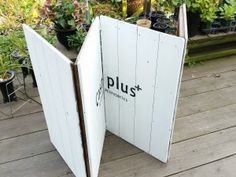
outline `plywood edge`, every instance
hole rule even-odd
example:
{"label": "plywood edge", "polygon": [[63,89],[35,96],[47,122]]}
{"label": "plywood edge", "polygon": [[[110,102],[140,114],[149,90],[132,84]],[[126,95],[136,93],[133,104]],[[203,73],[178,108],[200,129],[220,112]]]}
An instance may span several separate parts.
{"label": "plywood edge", "polygon": [[82,99],[80,87],[80,82],[78,72],[78,68],[77,64],[71,64],[72,73],[73,73],[74,88],[77,104],[77,110],[79,115],[79,119],[80,125],[79,125],[81,132],[81,136],[83,149],[83,153],[85,164],[86,171],[87,177],[91,177],[90,168],[89,158],[88,151],[87,139],[86,134],[84,118],[82,102]]}
{"label": "plywood edge", "polygon": [[179,37],[181,37],[185,39],[187,43],[188,39],[188,35],[187,20],[187,13],[186,4],[182,4],[184,5],[180,6],[179,13]]}

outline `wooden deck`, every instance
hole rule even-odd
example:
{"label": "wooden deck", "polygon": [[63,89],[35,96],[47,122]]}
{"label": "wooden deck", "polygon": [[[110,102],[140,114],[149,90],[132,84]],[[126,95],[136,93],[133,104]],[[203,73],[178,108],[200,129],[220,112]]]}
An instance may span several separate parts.
{"label": "wooden deck", "polygon": [[[164,164],[155,159],[122,140],[107,132],[103,153],[99,177],[165,177],[169,176],[176,177],[236,177],[236,69],[236,56],[227,58],[209,61],[195,66],[191,68],[185,68],[183,79],[173,140],[171,148],[171,157],[168,164]],[[0,113],[0,177],[72,177],[74,176],[50,142],[42,110],[39,104],[31,102],[14,114],[14,118],[11,118],[4,114]],[[0,103],[0,112],[9,112],[9,106],[5,104]]]}

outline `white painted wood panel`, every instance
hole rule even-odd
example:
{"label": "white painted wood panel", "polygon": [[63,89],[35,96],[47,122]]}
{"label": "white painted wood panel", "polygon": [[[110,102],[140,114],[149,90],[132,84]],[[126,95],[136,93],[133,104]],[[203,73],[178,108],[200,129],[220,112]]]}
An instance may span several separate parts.
{"label": "white painted wood panel", "polygon": [[178,92],[180,81],[182,65],[183,61],[185,45],[185,39],[161,33],[160,37],[158,57],[156,83],[155,88],[153,117],[152,126],[150,148],[150,154],[164,162],[167,162],[169,150],[171,135],[172,134],[175,115]]}
{"label": "white painted wood panel", "polygon": [[118,98],[114,96],[114,94],[119,95],[119,90],[117,90],[114,82],[115,82],[116,77],[118,77],[119,73],[119,64],[117,46],[118,48],[118,20],[117,20],[103,16],[100,17],[102,44],[101,42],[102,48],[102,52],[103,72],[104,80],[105,100],[105,104],[106,112],[106,125],[107,129],[113,133],[118,136],[120,135],[120,127],[119,104],[119,100]]}
{"label": "white painted wood panel", "polygon": [[99,18],[96,18],[91,27],[89,31],[82,47],[79,55],[77,59],[80,87],[82,99],[83,110],[86,135],[89,160],[90,169],[91,177],[97,177],[98,175],[102,152],[105,135],[106,126],[105,125],[104,97],[103,82],[102,66],[101,59],[100,32],[100,25]]}
{"label": "white painted wood panel", "polygon": [[[123,99],[119,99],[119,104],[120,110],[119,108],[120,130],[120,137],[129,142],[134,144],[135,118],[135,106],[134,101],[135,97],[130,95],[138,94],[135,87],[135,72],[136,68],[137,48],[137,26],[120,21],[118,24],[118,47],[117,49],[118,53],[119,65],[117,66],[119,69],[119,73],[118,77],[119,81],[115,81],[117,86],[118,84],[119,94]],[[131,92],[132,87],[134,93]]]}
{"label": "white painted wood panel", "polygon": [[153,112],[153,104],[155,89],[155,81],[157,65],[157,60],[159,47],[159,43],[160,33],[140,27],[138,27],[137,51],[136,77],[136,85],[140,85],[142,90],[138,92],[135,98],[135,145],[144,151],[149,152],[150,138],[151,127]]}
{"label": "white painted wood panel", "polygon": [[[107,17],[101,17],[101,27],[102,31],[101,35],[103,52],[103,64],[105,84],[105,89],[109,90],[111,94],[106,93],[105,102],[106,117],[108,130],[145,151],[164,162],[167,161],[173,126],[176,109],[178,93],[180,82],[185,46],[185,40],[182,38],[162,33],[139,27],[123,22],[118,21]],[[130,95],[121,91],[121,85],[135,88],[135,97],[130,99]],[[108,74],[112,76],[111,80],[106,81]],[[119,108],[119,115],[117,120],[117,105]],[[115,119],[112,118],[113,110],[115,110]],[[112,38],[112,34],[117,36],[113,42]],[[135,86],[139,86],[142,90],[138,91]],[[117,32],[113,27],[117,25]],[[113,30],[109,30],[111,25]],[[111,58],[115,58],[113,63]],[[118,71],[118,77],[115,77]],[[119,133],[116,132],[119,128]]]}
{"label": "white painted wood panel", "polygon": [[86,176],[82,145],[81,135],[79,125],[79,118],[77,110],[77,105],[74,88],[73,80],[73,76],[71,68],[71,64],[70,60],[63,55],[56,49],[52,46],[29,27],[24,24],[24,30],[30,55],[35,72],[36,78],[38,83],[38,87],[43,106],[44,111],[49,131],[51,141],[73,172],[77,177],[84,177]]}

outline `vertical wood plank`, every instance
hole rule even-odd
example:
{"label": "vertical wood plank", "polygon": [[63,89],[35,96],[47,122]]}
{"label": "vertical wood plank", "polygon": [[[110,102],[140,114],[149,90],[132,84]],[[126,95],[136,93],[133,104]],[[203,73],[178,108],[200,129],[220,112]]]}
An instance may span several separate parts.
{"label": "vertical wood plank", "polygon": [[157,72],[154,101],[154,106],[152,127],[150,149],[150,154],[164,162],[167,162],[170,143],[170,140],[174,122],[177,96],[179,86],[184,50],[185,43],[184,39],[162,33],[161,32],[160,39],[158,57]]}
{"label": "vertical wood plank", "polygon": [[118,34],[117,30],[118,26],[118,20],[112,19],[101,15],[100,20],[101,26],[102,48],[102,52],[103,58],[102,56],[103,64],[104,85],[105,93],[105,99],[106,121],[106,125],[107,129],[113,133],[118,136],[120,135],[120,128],[119,123],[120,125],[119,110],[119,99],[112,94],[113,93],[119,95],[119,90],[117,90],[115,86],[110,86],[110,85],[115,84],[114,82],[116,78],[119,74],[119,69],[118,64],[119,66],[117,47],[118,49],[118,38],[117,34]]}
{"label": "vertical wood plank", "polygon": [[116,82],[119,88],[119,94],[122,98],[119,99],[120,115],[119,113],[120,119],[120,137],[131,143],[134,143],[134,134],[135,126],[134,122],[135,112],[135,105],[134,101],[135,97],[131,96],[132,95],[131,88],[136,89],[135,80],[136,59],[137,55],[137,26],[120,21],[118,24],[118,49],[119,66],[118,64],[119,70],[119,76]]}
{"label": "vertical wood plank", "polygon": [[105,135],[105,117],[104,104],[103,79],[101,58],[100,35],[100,25],[99,18],[96,18],[91,27],[84,42],[77,60],[78,69],[80,86],[84,116],[85,130],[86,132],[87,144],[91,177],[97,177],[98,175],[102,152]]}
{"label": "vertical wood plank", "polygon": [[143,89],[137,93],[135,100],[135,145],[143,150],[147,152],[149,151],[150,139],[151,126],[152,122],[153,106],[153,98],[155,89],[155,81],[157,65],[157,60],[159,45],[159,39],[160,33],[140,27],[138,27],[137,53],[136,79],[136,85],[141,85],[139,86]]}

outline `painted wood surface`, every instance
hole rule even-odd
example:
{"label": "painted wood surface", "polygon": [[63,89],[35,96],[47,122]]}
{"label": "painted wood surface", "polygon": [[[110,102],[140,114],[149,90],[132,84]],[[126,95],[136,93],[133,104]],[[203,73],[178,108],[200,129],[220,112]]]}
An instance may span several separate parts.
{"label": "painted wood surface", "polygon": [[[102,45],[103,62],[105,85],[106,113],[107,128],[113,133],[117,135],[164,162],[167,162],[168,155],[171,136],[174,120],[180,80],[182,72],[183,61],[185,48],[185,40],[182,38],[165,34],[122,22],[106,17],[101,17]],[[113,33],[114,40],[110,40]]]}
{"label": "painted wood surface", "polygon": [[[118,20],[112,20],[109,18],[103,17],[100,22],[101,26],[100,25],[101,30],[102,42],[102,52],[103,70],[104,80],[105,102],[105,107],[109,107],[109,109],[106,109],[106,128],[113,133],[118,136],[120,136],[120,119],[119,112],[120,114],[119,107],[119,98],[115,97],[111,94],[108,93],[114,93],[119,94],[119,90],[116,90],[116,87],[113,87],[108,86],[108,82],[112,82],[111,78],[115,79],[118,75],[119,73],[119,69],[118,50],[117,52],[118,44],[118,34],[117,30],[118,26]],[[110,107],[109,104],[113,104],[115,106]],[[111,45],[111,40],[112,42],[112,48]]]}
{"label": "painted wood surface", "polygon": [[28,48],[37,80],[38,87],[49,132],[51,141],[73,172],[78,177],[84,177],[86,176],[84,160],[79,122],[79,118],[77,110],[77,105],[74,88],[73,77],[71,66],[71,61],[62,54],[28,26],[23,25]]}
{"label": "painted wood surface", "polygon": [[100,164],[106,128],[105,123],[104,99],[103,84],[103,79],[101,57],[100,34],[100,27],[99,18],[96,18],[91,27],[89,31],[82,47],[79,55],[77,59],[78,71],[80,88],[81,92],[83,109],[84,117],[85,129],[86,133],[89,162],[91,177],[97,177]]}

